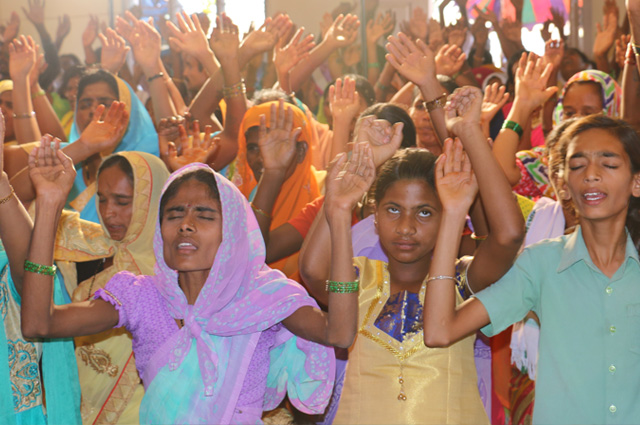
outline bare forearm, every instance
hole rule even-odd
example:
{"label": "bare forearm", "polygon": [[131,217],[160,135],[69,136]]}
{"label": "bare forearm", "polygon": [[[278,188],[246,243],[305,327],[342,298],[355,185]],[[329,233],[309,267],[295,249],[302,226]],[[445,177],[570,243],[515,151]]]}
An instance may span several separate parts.
{"label": "bare forearm", "polygon": [[334,158],[340,153],[347,151],[347,146],[350,140],[350,124],[352,117],[347,116],[345,117],[340,117],[334,116],[333,132],[333,136],[331,144],[330,158]]}
{"label": "bare forearm", "polygon": [[[515,186],[520,180],[520,171],[516,164],[516,156],[520,139],[519,135],[514,130],[508,129],[502,129],[497,136],[493,146],[493,153],[500,166],[507,178],[510,185]],[[526,122],[529,118],[531,112],[529,108],[521,106],[517,98],[511,110],[508,115],[507,120],[515,122],[524,128]]]}
{"label": "bare forearm", "polygon": [[277,170],[273,171],[265,170],[262,174],[259,182],[257,186],[256,193],[252,203],[256,210],[256,217],[266,246],[269,246],[269,239],[272,211],[285,178],[285,170]]}
{"label": "bare forearm", "polygon": [[626,62],[623,71],[622,86],[623,92],[621,114],[621,118],[633,125],[636,129],[640,128],[640,120],[637,111],[640,110],[640,76],[636,67],[627,63]]}
{"label": "bare forearm", "polygon": [[328,42],[324,41],[319,44],[310,52],[309,56],[306,60],[302,61],[290,71],[290,87],[292,91],[298,91],[304,81],[311,77],[312,74],[315,70],[318,67],[328,59],[330,55],[335,49]]}
{"label": "bare forearm", "polygon": [[[67,138],[63,128],[46,94],[41,94],[36,96],[33,100],[34,112],[35,110],[38,126],[42,133],[47,133],[59,138],[62,142],[66,142]],[[39,92],[41,89],[38,84],[34,88],[33,92]]]}
{"label": "bare forearm", "polygon": [[[437,108],[429,112],[429,113],[433,127],[441,143],[447,138],[449,137],[448,131],[446,127],[444,109],[442,108]],[[444,91],[436,79],[420,86],[420,90],[426,103],[432,101],[443,95]]]}
{"label": "bare forearm", "polygon": [[[219,171],[234,160],[238,151],[238,138],[240,127],[246,111],[246,98],[244,93],[240,92],[225,98],[227,105],[227,110],[225,116],[224,128],[221,134],[220,147],[216,156],[215,161],[214,168]],[[237,61],[229,61],[223,65],[222,69],[225,86],[231,87],[241,82],[241,77],[239,67]],[[206,112],[212,114],[214,109]]]}
{"label": "bare forearm", "polygon": [[331,266],[331,236],[329,226],[326,219],[323,206],[319,211],[306,237],[300,250],[299,263],[300,274],[307,287],[313,296],[321,303],[327,305],[328,299],[324,284],[329,277],[329,273]]}
{"label": "bare forearm", "polygon": [[26,77],[14,78],[14,88],[12,94],[15,118],[14,119],[14,126],[16,137],[18,144],[33,142],[39,140],[41,136],[37,121],[33,113],[33,105],[31,97],[31,90]]}
{"label": "bare forearm", "polygon": [[0,204],[0,237],[7,254],[12,277],[18,294],[22,294],[22,282],[24,274],[24,262],[28,253],[30,237],[33,225],[27,212],[16,196],[11,191],[11,187],[8,179],[4,171],[0,178],[0,198],[9,200]]}
{"label": "bare forearm", "polygon": [[390,101],[390,103],[398,104],[403,105],[407,107],[411,106],[413,99],[413,93],[415,86],[412,82],[408,82],[399,90],[394,94]]}

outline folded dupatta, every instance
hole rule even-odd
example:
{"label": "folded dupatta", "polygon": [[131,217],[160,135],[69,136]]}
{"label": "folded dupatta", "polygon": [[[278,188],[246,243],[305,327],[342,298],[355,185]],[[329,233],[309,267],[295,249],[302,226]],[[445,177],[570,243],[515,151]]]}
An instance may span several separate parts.
{"label": "folded dupatta", "polygon": [[[163,192],[176,179],[187,173],[203,169],[215,174],[222,208],[222,240],[209,275],[194,305],[189,305],[183,292],[178,285],[178,273],[167,266],[164,260],[163,245],[159,221],[154,236],[154,249],[157,259],[154,279],[157,288],[167,303],[170,314],[177,319],[184,319],[184,326],[155,353],[142,375],[147,389],[141,408],[141,422],[185,422],[230,423],[250,360],[261,332],[279,323],[302,306],[318,306],[299,284],[286,278],[281,272],[271,269],[264,264],[265,248],[259,227],[247,200],[232,183],[203,164],[191,164],[175,172],[166,183]],[[328,402],[333,384],[335,362],[333,349],[295,337],[283,328],[278,334],[277,349],[272,350],[272,367],[277,366],[278,371],[270,369],[265,407],[274,407],[287,391],[296,407],[308,412],[321,412]],[[180,408],[170,414],[163,400],[169,400]],[[288,364],[275,364],[285,358],[290,353]],[[188,386],[181,385],[185,379],[192,383]]]}
{"label": "folded dupatta", "polygon": [[[114,75],[117,82],[119,101],[125,103],[125,108],[129,114],[129,121],[125,132],[117,146],[113,152],[135,151],[148,153],[159,157],[158,137],[153,123],[143,104],[137,97],[129,85],[123,80]],[[68,199],[71,207],[80,213],[81,218],[97,223],[99,219],[95,202],[92,202],[95,197],[96,190],[95,182],[86,187],[82,171],[78,172]],[[69,140],[76,141],[81,137],[75,120],[71,129]],[[82,169],[83,163],[78,163],[75,168],[80,171]]]}

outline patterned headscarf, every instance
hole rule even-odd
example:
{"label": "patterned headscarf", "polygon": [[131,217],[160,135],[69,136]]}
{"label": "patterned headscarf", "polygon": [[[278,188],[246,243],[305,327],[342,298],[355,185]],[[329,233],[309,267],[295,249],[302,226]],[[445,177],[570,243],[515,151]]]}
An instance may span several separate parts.
{"label": "patterned headscarf", "polygon": [[[158,220],[154,240],[154,250],[157,258],[155,282],[158,289],[167,303],[171,315],[177,319],[184,318],[184,326],[180,330],[173,346],[170,350],[168,366],[170,370],[176,370],[185,359],[195,338],[198,360],[206,397],[212,397],[212,403],[218,406],[225,406],[230,403],[231,391],[218,391],[215,385],[230,376],[236,376],[243,365],[237,350],[255,335],[279,323],[303,306],[318,306],[302,286],[264,264],[266,251],[258,224],[247,200],[235,185],[203,164],[190,164],[173,173],[163,188],[163,195],[172,182],[186,174],[205,169],[214,174],[218,188],[222,210],[222,239],[207,279],[195,303],[190,306],[178,283],[178,272],[168,267],[164,259],[160,222]],[[328,362],[333,356],[332,349],[298,338],[297,346],[312,345],[314,351],[322,354],[311,362],[323,357]],[[324,384],[319,386],[313,397],[326,390],[326,385],[332,385],[332,378]],[[221,337],[219,343],[213,344],[206,342],[213,336]],[[331,368],[332,362],[326,364],[324,373]],[[229,361],[224,363],[218,359],[228,357]],[[214,423],[220,423],[221,417],[217,417]],[[228,353],[237,353],[230,357]]]}
{"label": "patterned headscarf", "polygon": [[599,84],[602,90],[603,106],[603,113],[610,117],[615,118],[619,117],[620,106],[622,95],[621,89],[616,80],[607,73],[597,70],[586,70],[577,73],[568,80],[564,87],[556,108],[554,112],[554,123],[559,123],[564,120],[563,111],[563,101],[569,88],[573,83],[581,81],[590,81]]}

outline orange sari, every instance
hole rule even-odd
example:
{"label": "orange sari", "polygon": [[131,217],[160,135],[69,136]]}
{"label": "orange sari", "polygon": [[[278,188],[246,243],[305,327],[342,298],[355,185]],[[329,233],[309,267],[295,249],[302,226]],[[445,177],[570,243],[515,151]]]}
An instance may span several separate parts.
{"label": "orange sari", "polygon": [[[271,231],[285,223],[298,214],[306,204],[312,201],[320,195],[319,181],[323,179],[322,172],[316,171],[312,164],[313,149],[317,144],[315,140],[315,133],[307,120],[304,112],[294,105],[289,105],[294,113],[294,119],[293,128],[301,127],[302,131],[297,140],[306,142],[308,146],[304,161],[298,164],[292,176],[285,181],[277,198],[272,212]],[[252,127],[260,126],[260,115],[265,114],[267,124],[270,122],[271,105],[278,102],[268,102],[252,107],[246,112],[240,128],[238,152],[233,180],[243,194],[248,198],[257,184],[256,180],[246,158],[247,150],[247,143],[245,133]],[[290,256],[268,265],[284,272],[288,277],[299,280],[298,269],[298,252]]]}

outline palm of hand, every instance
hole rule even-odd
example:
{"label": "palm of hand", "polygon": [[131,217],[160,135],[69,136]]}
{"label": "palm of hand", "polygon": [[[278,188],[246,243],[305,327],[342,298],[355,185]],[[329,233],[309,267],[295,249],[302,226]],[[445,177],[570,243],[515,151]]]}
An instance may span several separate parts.
{"label": "palm of hand", "polygon": [[562,59],[564,55],[564,49],[560,47],[551,47],[545,50],[544,57],[547,63],[551,63],[555,69],[558,69],[561,63]]}
{"label": "palm of hand", "polygon": [[[226,32],[224,33],[220,33],[219,35],[212,39],[211,47],[215,55],[218,59],[222,59],[229,58],[234,56],[238,50],[239,44],[237,34]],[[260,50],[267,50],[271,48],[275,45],[275,41],[267,48],[260,48]],[[265,34],[270,34],[268,33],[262,33]]]}
{"label": "palm of hand", "polygon": [[20,25],[20,21],[19,17],[17,13],[13,12],[9,21],[10,22],[6,25],[3,36],[6,43],[12,40],[17,36],[19,29]]}
{"label": "palm of hand", "polygon": [[202,148],[203,147],[194,146],[192,147],[183,148],[182,155],[178,156],[170,157],[169,160],[171,167],[174,171],[184,166],[192,163],[203,162],[207,158],[208,151]]}
{"label": "palm of hand", "polygon": [[55,164],[53,165],[39,165],[30,169],[29,174],[34,187],[38,195],[58,195],[65,197],[72,185],[75,177],[72,173],[67,172],[62,164]]}
{"label": "palm of hand", "polygon": [[90,46],[94,41],[97,36],[97,33],[98,29],[97,25],[91,24],[84,30],[82,37],[82,41],[84,46]]}
{"label": "palm of hand", "polygon": [[433,74],[435,71],[435,59],[432,53],[428,54],[419,52],[413,52],[408,55],[397,70],[402,76],[419,85],[425,77],[425,73],[430,70]]}
{"label": "palm of hand", "polygon": [[295,141],[290,141],[290,133],[284,129],[276,129],[269,129],[265,138],[259,140],[259,144],[263,162],[264,169],[287,169],[296,154]]}
{"label": "palm of hand", "polygon": [[326,203],[328,208],[338,207],[351,208],[361,199],[363,193],[367,191],[370,186],[363,176],[342,171],[336,178],[331,181],[327,180],[326,195]]}
{"label": "palm of hand", "polygon": [[465,40],[466,36],[466,32],[465,30],[457,29],[452,29],[449,33],[448,37],[449,43],[450,44],[454,44],[461,47]]}
{"label": "palm of hand", "polygon": [[44,23],[44,7],[40,7],[36,5],[32,4],[29,11],[25,11],[25,13],[28,19],[35,25],[41,24]]}
{"label": "palm of hand", "polygon": [[[272,49],[275,45],[278,39],[277,35],[271,32],[257,30],[259,31],[254,31],[247,36],[242,45],[246,45],[257,51],[262,52]],[[216,50],[212,44],[212,48],[215,52]]]}
{"label": "palm of hand", "polygon": [[447,173],[443,176],[438,177],[436,184],[439,198],[443,206],[470,206],[475,199],[476,194],[478,190],[477,180],[472,172],[461,171],[457,172],[453,171]]}
{"label": "palm of hand", "polygon": [[35,65],[36,61],[35,51],[29,50],[23,50],[25,51],[17,52],[10,56],[10,62],[9,66],[11,78],[15,79],[16,77],[28,74]]}
{"label": "palm of hand", "polygon": [[493,99],[487,99],[483,100],[481,110],[481,122],[487,122],[491,120],[499,110],[501,106],[498,102],[497,104]]}
{"label": "palm of hand", "polygon": [[100,151],[102,151],[113,146],[118,143],[120,132],[118,127],[107,122],[93,121],[85,130],[82,135],[85,140],[92,145],[98,147]]}
{"label": "palm of hand", "polygon": [[458,63],[455,58],[450,55],[438,54],[435,61],[436,63],[436,69],[438,74],[447,75],[451,76],[452,75],[459,71],[463,64],[463,62]]}
{"label": "palm of hand", "polygon": [[522,26],[520,22],[516,21],[505,21],[502,26],[504,33],[506,38],[512,42],[521,43],[521,30]]}
{"label": "palm of hand", "polygon": [[196,56],[203,51],[208,50],[208,45],[206,37],[204,33],[200,31],[191,31],[184,33],[183,32],[180,38],[183,44],[183,48],[187,54],[195,57]]}

